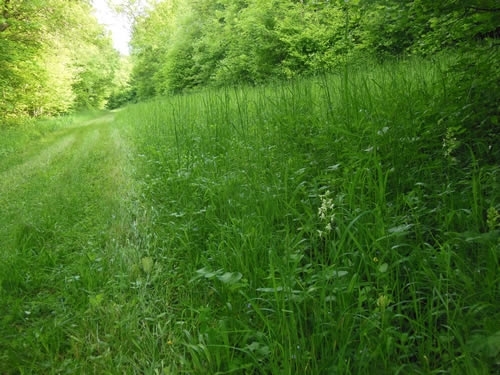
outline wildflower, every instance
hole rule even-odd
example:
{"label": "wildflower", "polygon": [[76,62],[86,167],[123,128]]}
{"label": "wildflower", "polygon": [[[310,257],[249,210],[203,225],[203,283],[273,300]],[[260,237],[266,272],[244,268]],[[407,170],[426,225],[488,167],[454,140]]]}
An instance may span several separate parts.
{"label": "wildflower", "polygon": [[487,225],[489,230],[492,231],[496,229],[500,224],[500,214],[496,208],[494,207],[490,207],[487,211]]}
{"label": "wildflower", "polygon": [[382,294],[377,298],[376,304],[381,310],[385,310],[385,309],[389,304],[391,301],[389,296]]}
{"label": "wildflower", "polygon": [[452,155],[455,150],[460,146],[460,142],[457,140],[456,135],[461,134],[462,129],[458,127],[451,127],[446,130],[445,138],[444,136],[442,146],[444,156],[452,161],[455,161],[455,159]]}
{"label": "wildflower", "polygon": [[333,228],[332,224],[333,224],[335,218],[335,214],[333,211],[335,207],[333,200],[330,196],[330,191],[328,190],[322,195],[320,195],[321,205],[318,209],[318,215],[321,221],[326,222],[324,230],[318,230],[319,237],[322,237],[326,233],[331,232]]}
{"label": "wildflower", "polygon": [[325,220],[327,216],[328,212],[334,208],[333,200],[329,197],[330,195],[330,191],[326,191],[325,195],[320,195],[320,200],[321,198],[322,203],[318,210],[318,216],[319,216],[321,220]]}

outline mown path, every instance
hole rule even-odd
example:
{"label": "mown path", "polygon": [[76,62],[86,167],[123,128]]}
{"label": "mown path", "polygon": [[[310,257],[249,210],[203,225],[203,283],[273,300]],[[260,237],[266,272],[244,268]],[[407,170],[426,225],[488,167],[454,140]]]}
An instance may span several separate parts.
{"label": "mown path", "polygon": [[[103,224],[111,229],[125,220],[122,216],[127,210],[123,207],[133,193],[132,167],[128,157],[129,148],[118,128],[113,123],[114,116],[110,114],[56,133],[45,139],[29,146],[22,155],[16,155],[13,165],[4,160],[0,167],[0,206],[2,207],[3,233],[8,226],[8,233],[18,232],[30,227],[42,237],[51,233],[62,237],[50,245],[64,242],[66,235],[90,235],[89,231]],[[2,233],[2,239],[13,237]],[[102,217],[106,217],[105,223],[100,222]],[[18,233],[21,237],[30,233]],[[110,222],[117,222],[109,227]]]}
{"label": "mown path", "polygon": [[[115,288],[120,288],[120,283],[113,279],[127,274],[137,249],[135,206],[137,193],[130,147],[122,129],[113,122],[114,114],[106,115],[51,134],[45,138],[27,145],[26,150],[0,160],[0,373],[43,371],[44,367],[51,372],[71,371],[75,362],[66,360],[86,357],[101,358],[105,349],[98,325],[107,296]],[[89,371],[98,371],[95,363],[89,365]]]}

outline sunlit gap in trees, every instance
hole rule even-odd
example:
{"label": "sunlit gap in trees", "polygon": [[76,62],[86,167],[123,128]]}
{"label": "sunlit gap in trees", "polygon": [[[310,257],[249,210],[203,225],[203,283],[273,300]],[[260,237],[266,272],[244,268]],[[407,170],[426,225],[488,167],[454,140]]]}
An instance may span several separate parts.
{"label": "sunlit gap in trees", "polygon": [[131,37],[131,29],[132,23],[130,18],[123,12],[119,12],[116,7],[111,7],[105,0],[93,0],[92,2],[97,20],[111,33],[114,48],[123,55],[129,55],[130,52],[129,45]]}

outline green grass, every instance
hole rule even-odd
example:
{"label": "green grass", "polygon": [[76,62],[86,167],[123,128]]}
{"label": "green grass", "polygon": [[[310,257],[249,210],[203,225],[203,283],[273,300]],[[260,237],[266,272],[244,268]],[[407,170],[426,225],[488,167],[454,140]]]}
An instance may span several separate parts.
{"label": "green grass", "polygon": [[[35,168],[29,184],[21,184],[0,202],[5,207],[6,227],[0,233],[2,255],[0,373],[283,374],[487,374],[500,372],[499,240],[500,168],[457,146],[441,120],[444,110],[454,103],[452,81],[445,68],[451,62],[443,58],[430,61],[413,60],[342,73],[263,86],[214,89],[133,105],[117,113],[114,122],[62,129],[34,143],[32,155],[42,155],[47,146],[72,142],[71,153],[49,170]],[[7,160],[0,167],[16,176]]]}

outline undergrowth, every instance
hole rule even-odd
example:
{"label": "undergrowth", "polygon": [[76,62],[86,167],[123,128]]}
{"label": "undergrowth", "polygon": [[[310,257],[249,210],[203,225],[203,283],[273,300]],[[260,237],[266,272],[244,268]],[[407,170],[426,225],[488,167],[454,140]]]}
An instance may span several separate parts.
{"label": "undergrowth", "polygon": [[[0,374],[55,373],[226,374],[500,374],[500,236],[500,169],[491,136],[495,131],[494,100],[489,100],[485,116],[468,116],[482,107],[476,101],[484,88],[468,75],[465,80],[456,70],[460,59],[442,57],[431,60],[410,60],[257,87],[226,87],[135,104],[117,112],[115,122],[69,123],[34,140],[0,140],[12,146],[0,165],[0,173],[12,180],[0,181],[2,212],[0,279]],[[490,121],[481,136],[473,137],[474,123],[471,118]],[[465,95],[469,82],[475,95]],[[31,150],[21,148],[27,141]]]}
{"label": "undergrowth", "polygon": [[[150,348],[142,348],[155,370],[166,373],[215,374],[239,373],[254,374],[395,374],[420,373],[483,374],[500,372],[499,255],[499,166],[476,155],[478,147],[458,148],[458,136],[442,111],[456,106],[454,76],[449,67],[458,62],[440,58],[430,61],[411,60],[371,68],[253,88],[244,87],[215,89],[131,106],[121,113],[119,121],[133,132],[138,144],[140,167],[146,177],[142,189],[151,222],[143,228],[151,242],[142,251],[148,266],[147,288]],[[488,143],[487,137],[475,141]]]}

